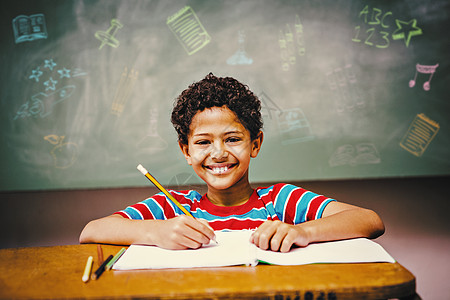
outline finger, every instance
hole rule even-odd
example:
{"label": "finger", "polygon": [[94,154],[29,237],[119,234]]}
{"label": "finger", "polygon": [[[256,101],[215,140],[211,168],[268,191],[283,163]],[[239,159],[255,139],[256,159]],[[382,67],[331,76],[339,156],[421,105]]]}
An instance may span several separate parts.
{"label": "finger", "polygon": [[269,244],[272,237],[276,231],[277,224],[275,222],[271,221],[272,222],[266,222],[261,225],[257,230],[257,241],[255,245],[264,250],[270,249],[269,248]]}
{"label": "finger", "polygon": [[270,249],[273,251],[279,251],[280,249],[280,247],[284,241],[287,235],[287,230],[286,226],[282,226],[282,225],[277,227],[275,232],[270,241]]}
{"label": "finger", "polygon": [[[195,219],[187,216],[180,216],[175,219],[176,224],[173,228],[174,233],[176,233],[179,237],[184,237],[195,242],[199,244],[209,244],[210,238],[202,231],[211,231],[208,227],[203,224]],[[189,242],[181,243],[179,244],[188,245],[192,244]]]}
{"label": "finger", "polygon": [[198,242],[200,242],[203,244],[208,244],[210,241],[215,239],[215,234],[212,228],[208,223],[206,220],[200,219],[196,219],[189,217],[189,220],[186,220],[186,224],[193,230],[192,235],[193,236],[188,236]]}
{"label": "finger", "polygon": [[203,244],[186,236],[182,236],[178,238],[176,242],[177,247],[174,249],[197,249],[201,247],[202,245]]}
{"label": "finger", "polygon": [[284,238],[282,242],[281,246],[279,250],[281,251],[279,252],[289,252],[291,248],[294,243],[293,235],[288,232]]}
{"label": "finger", "polygon": [[216,240],[216,236],[214,232],[214,229],[209,225],[208,221],[207,221],[203,219],[197,219],[199,222],[208,227],[209,231],[203,232],[206,233],[208,238],[211,240],[217,241]]}

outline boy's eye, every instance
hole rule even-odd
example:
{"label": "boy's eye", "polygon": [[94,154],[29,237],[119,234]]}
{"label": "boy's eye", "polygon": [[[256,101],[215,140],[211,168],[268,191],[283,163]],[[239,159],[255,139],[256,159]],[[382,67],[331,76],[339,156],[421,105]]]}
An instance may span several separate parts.
{"label": "boy's eye", "polygon": [[196,141],[195,144],[201,145],[205,145],[211,143],[207,140],[198,140],[200,141]]}
{"label": "boy's eye", "polygon": [[226,141],[229,142],[233,143],[235,142],[239,142],[241,139],[237,137],[230,137],[229,139],[228,137]]}

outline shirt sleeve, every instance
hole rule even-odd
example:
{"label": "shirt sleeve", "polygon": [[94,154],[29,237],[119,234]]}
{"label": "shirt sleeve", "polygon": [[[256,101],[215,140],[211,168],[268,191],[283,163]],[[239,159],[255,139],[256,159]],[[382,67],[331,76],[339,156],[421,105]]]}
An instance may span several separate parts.
{"label": "shirt sleeve", "polygon": [[304,222],[321,218],[324,210],[327,204],[335,200],[327,197],[290,184],[279,184],[274,187],[273,198],[275,210],[280,220],[290,224],[299,224]]}
{"label": "shirt sleeve", "polygon": [[[136,220],[145,220],[149,219],[164,220],[172,218],[178,215],[182,214],[182,211],[175,205],[162,193],[158,193],[153,196],[133,205],[131,205],[120,211],[114,213],[126,218]],[[176,196],[172,192],[171,195]]]}

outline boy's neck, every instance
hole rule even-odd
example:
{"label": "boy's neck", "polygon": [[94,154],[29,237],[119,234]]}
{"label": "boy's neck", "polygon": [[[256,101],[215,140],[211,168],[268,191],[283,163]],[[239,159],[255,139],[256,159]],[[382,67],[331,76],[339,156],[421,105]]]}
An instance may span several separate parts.
{"label": "boy's neck", "polygon": [[213,189],[215,188],[208,187],[207,196],[208,200],[213,204],[219,206],[236,206],[241,205],[248,201],[253,192],[253,191],[247,179],[243,182],[240,182],[227,189],[223,190]]}

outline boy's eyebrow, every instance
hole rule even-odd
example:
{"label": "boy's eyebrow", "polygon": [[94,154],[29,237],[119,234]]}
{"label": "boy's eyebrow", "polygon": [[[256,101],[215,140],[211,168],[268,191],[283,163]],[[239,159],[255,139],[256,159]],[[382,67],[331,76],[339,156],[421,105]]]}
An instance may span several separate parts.
{"label": "boy's eyebrow", "polygon": [[[243,135],[244,133],[242,131],[236,130],[232,130],[234,131],[228,131],[223,134],[225,135],[236,134],[240,134]],[[211,133],[206,133],[208,132],[204,133],[197,133],[192,136],[198,137],[205,136],[209,136],[212,134]]]}
{"label": "boy's eyebrow", "polygon": [[229,131],[224,133],[226,134],[223,135],[236,134],[245,134],[241,131],[237,130],[233,131]]}

